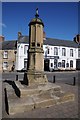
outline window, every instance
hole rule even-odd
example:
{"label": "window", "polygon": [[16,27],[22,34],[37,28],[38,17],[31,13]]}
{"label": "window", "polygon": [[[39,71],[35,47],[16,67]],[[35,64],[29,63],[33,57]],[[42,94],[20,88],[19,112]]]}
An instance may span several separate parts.
{"label": "window", "polygon": [[80,48],[78,48],[78,57],[80,57]]}
{"label": "window", "polygon": [[54,47],[54,55],[58,55],[58,48],[56,47]]}
{"label": "window", "polygon": [[73,49],[70,49],[70,56],[73,57]]}
{"label": "window", "polygon": [[65,60],[62,60],[62,67],[65,68]]}
{"label": "window", "polygon": [[27,50],[28,48],[26,44],[24,47],[24,54],[27,54]]}
{"label": "window", "polygon": [[24,59],[24,68],[28,69],[27,68],[27,59]]}
{"label": "window", "polygon": [[69,67],[69,63],[66,63],[66,67]]}
{"label": "window", "polygon": [[70,67],[73,67],[73,61],[71,59],[70,63]]}
{"label": "window", "polygon": [[3,62],[3,70],[7,70],[8,64],[8,62]]}
{"label": "window", "polygon": [[58,64],[58,63],[57,59],[54,59],[54,69],[56,69]]}
{"label": "window", "polygon": [[40,47],[40,43],[37,43],[37,47]]}
{"label": "window", "polygon": [[62,56],[66,56],[66,49],[64,48],[62,48]]}
{"label": "window", "polygon": [[4,51],[3,56],[3,58],[8,58],[8,51]]}
{"label": "window", "polygon": [[61,67],[61,62],[59,62],[58,65],[58,67]]}

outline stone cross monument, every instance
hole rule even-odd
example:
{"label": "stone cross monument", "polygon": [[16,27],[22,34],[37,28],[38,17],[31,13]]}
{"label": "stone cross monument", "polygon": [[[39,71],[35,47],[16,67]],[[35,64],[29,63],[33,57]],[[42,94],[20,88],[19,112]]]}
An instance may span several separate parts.
{"label": "stone cross monument", "polygon": [[36,10],[35,18],[32,19],[29,24],[29,50],[28,55],[29,53],[28,58],[28,71],[27,75],[28,81],[28,85],[32,84],[33,83],[43,83],[47,82],[47,79],[45,74],[44,73],[44,57],[43,52],[44,54],[43,47],[43,29],[44,25],[42,21],[39,17],[38,11],[38,7]]}
{"label": "stone cross monument", "polygon": [[60,104],[66,102],[75,100],[74,99],[74,93],[73,95],[70,91],[68,92],[64,92],[61,88],[61,86],[53,84],[54,83],[49,83],[45,74],[44,73],[44,64],[43,47],[43,29],[44,25],[42,21],[39,17],[38,13],[38,9],[36,9],[36,13],[35,18],[33,18],[29,24],[29,46],[28,69],[26,74],[25,72],[25,83],[27,80],[28,85],[22,84],[23,80],[22,82],[18,81],[11,81],[9,85],[7,81],[5,85],[6,86],[4,90],[5,90],[5,101],[6,107],[7,113],[13,115],[13,114],[22,113],[26,111],[33,110],[38,108],[42,108],[49,107],[51,106]]}

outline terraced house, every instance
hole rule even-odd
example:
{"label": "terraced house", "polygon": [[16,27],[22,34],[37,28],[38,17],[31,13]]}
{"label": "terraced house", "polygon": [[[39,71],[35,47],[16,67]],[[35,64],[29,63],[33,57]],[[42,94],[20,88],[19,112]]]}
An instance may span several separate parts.
{"label": "terraced house", "polygon": [[0,59],[1,57],[0,62],[0,72],[9,71],[11,71],[15,69],[16,55],[16,40],[10,40],[12,41],[4,40],[0,42]]}
{"label": "terraced house", "polygon": [[[80,35],[77,35],[72,41],[70,40],[62,40],[51,38],[47,38],[44,31],[43,35],[44,43],[43,47],[44,53],[44,70],[46,71],[63,70],[73,70],[80,69],[80,49],[79,45],[80,41]],[[14,71],[14,70],[18,71],[25,70],[27,69],[28,51],[29,41],[29,37],[27,36],[22,35],[19,31],[18,34],[18,40],[4,40],[4,37],[0,37],[0,68],[0,72],[9,71]]]}
{"label": "terraced house", "polygon": [[[79,55],[78,40],[80,35],[77,35],[73,41],[69,40],[61,40],[50,38],[46,38],[44,34],[44,43],[43,47],[44,53],[44,70],[48,71],[61,70],[76,70],[78,67],[80,63],[79,61],[80,57]],[[28,51],[29,40],[28,36],[21,36],[23,35],[19,36],[19,38],[17,42],[17,48],[16,63],[16,70],[21,71],[19,70],[26,69],[27,69],[27,65]]]}

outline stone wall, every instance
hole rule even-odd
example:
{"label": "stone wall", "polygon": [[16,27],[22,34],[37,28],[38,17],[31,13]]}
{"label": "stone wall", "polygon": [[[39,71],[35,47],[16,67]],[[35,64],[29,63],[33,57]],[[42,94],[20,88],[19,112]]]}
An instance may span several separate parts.
{"label": "stone wall", "polygon": [[[15,57],[15,50],[0,50],[0,72],[7,71],[11,71],[12,69],[13,64],[15,64],[16,57],[15,59],[16,55]],[[2,57],[4,56],[4,51],[8,51],[8,57],[6,58]],[[3,64],[5,62],[9,63],[8,64],[7,69],[4,69]],[[1,58],[2,58],[2,59],[1,60]]]}

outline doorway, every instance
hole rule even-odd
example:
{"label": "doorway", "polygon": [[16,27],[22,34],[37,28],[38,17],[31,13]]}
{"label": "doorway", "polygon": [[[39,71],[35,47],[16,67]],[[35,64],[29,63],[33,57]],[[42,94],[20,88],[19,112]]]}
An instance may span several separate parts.
{"label": "doorway", "polygon": [[49,59],[45,59],[44,62],[44,71],[49,71]]}

